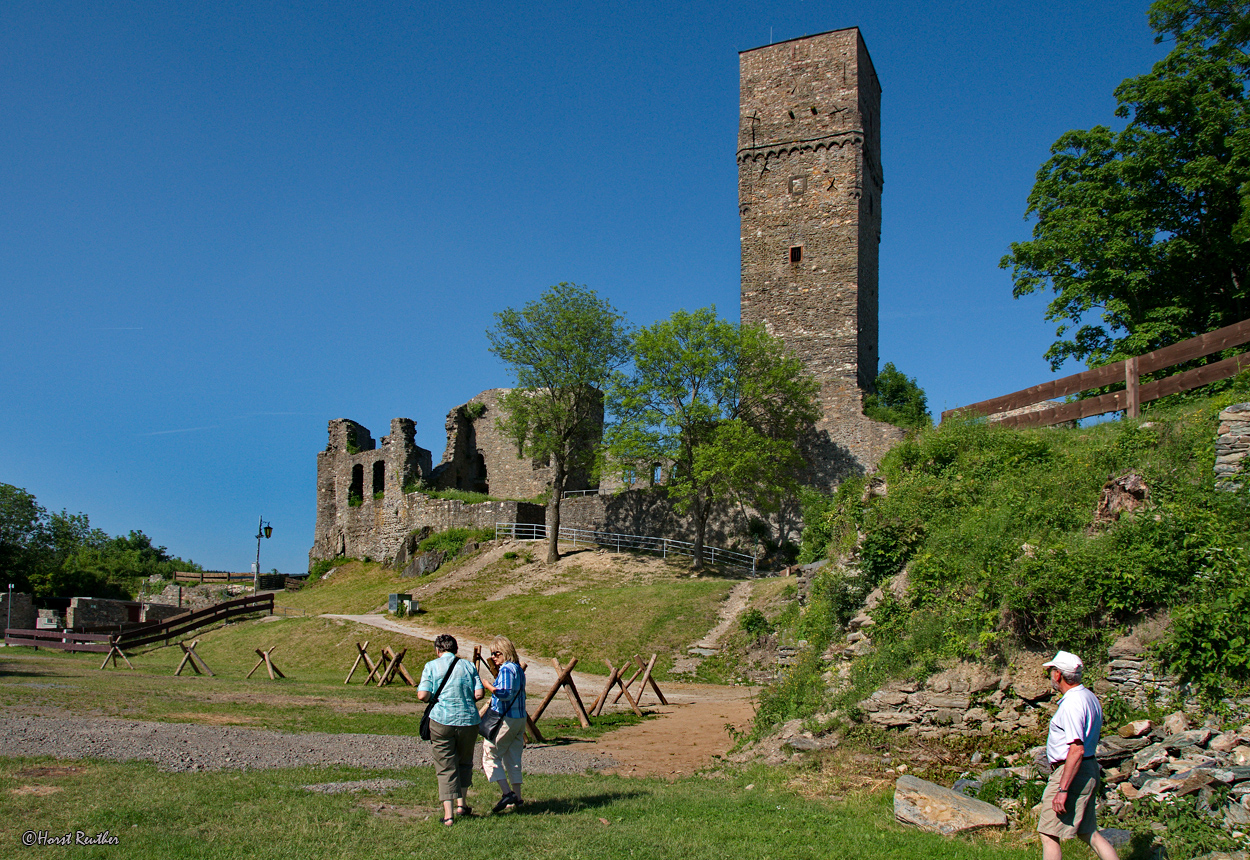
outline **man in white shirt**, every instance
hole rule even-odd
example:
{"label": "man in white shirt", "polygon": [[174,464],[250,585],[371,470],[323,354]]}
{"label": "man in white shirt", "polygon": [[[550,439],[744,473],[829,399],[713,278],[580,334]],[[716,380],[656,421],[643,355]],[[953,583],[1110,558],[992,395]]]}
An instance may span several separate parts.
{"label": "man in white shirt", "polygon": [[1061,841],[1076,836],[1088,843],[1101,860],[1119,860],[1115,848],[1099,833],[1096,820],[1096,804],[1101,772],[1095,756],[1102,728],[1102,709],[1095,695],[1081,684],[1084,663],[1076,655],[1061,650],[1045,665],[1053,688],[1062,694],[1059,706],[1049,725],[1046,752],[1053,769],[1043,796],[1038,828],[1042,844],[1042,860],[1061,860]]}

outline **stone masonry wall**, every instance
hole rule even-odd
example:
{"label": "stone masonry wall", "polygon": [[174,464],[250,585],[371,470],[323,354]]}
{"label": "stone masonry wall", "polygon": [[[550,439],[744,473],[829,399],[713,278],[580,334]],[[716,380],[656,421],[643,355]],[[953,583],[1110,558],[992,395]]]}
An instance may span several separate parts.
{"label": "stone masonry wall", "polygon": [[[542,507],[528,502],[506,501],[466,504],[460,501],[435,499],[414,490],[423,485],[522,499],[538,496],[551,485],[551,467],[518,457],[515,444],[496,425],[502,415],[498,400],[507,389],[490,389],[450,412],[446,423],[447,447],[439,466],[433,469],[431,453],[415,444],[415,422],[405,418],[392,419],[391,432],[376,444],[367,428],[347,418],[329,421],[327,447],[317,455],[317,516],[310,562],[342,555],[382,560],[393,559],[408,533],[427,526],[436,530],[464,526],[493,527],[496,522],[542,523]],[[589,489],[587,474],[570,474],[565,489]],[[598,443],[597,435],[586,444]]]}
{"label": "stone masonry wall", "polygon": [[738,154],[742,268],[741,321],[762,324],[769,333],[782,339],[820,382],[824,416],[805,446],[813,483],[829,488],[848,475],[871,471],[903,432],[862,415],[862,392],[873,386],[878,368],[878,258],[883,180],[880,153],[880,86],[859,31],[854,27],[741,52]]}
{"label": "stone masonry wall", "polygon": [[0,592],[0,619],[14,629],[35,629],[37,615],[33,604],[32,595],[12,591],[12,603],[11,610],[8,602],[10,592],[6,589]]}
{"label": "stone masonry wall", "polygon": [[1250,403],[1239,403],[1228,407],[1220,413],[1216,449],[1216,460],[1214,468],[1216,475],[1216,487],[1220,490],[1233,491],[1241,489],[1244,484],[1242,477],[1243,462],[1250,449]]}
{"label": "stone masonry wall", "polygon": [[[440,489],[463,489],[508,498],[530,499],[542,495],[552,483],[553,471],[549,464],[521,457],[513,440],[497,424],[503,417],[500,400],[510,389],[489,389],[449,412],[446,422],[447,444],[442,460],[433,472],[433,484]],[[574,471],[566,477],[566,490],[592,489],[589,474]],[[587,446],[597,445],[601,437],[603,421],[602,395],[593,437],[584,441]]]}
{"label": "stone masonry wall", "polygon": [[141,619],[141,604],[137,602],[97,598],[73,597],[66,614],[66,627],[72,629],[110,625],[122,625],[130,623],[138,623]]}

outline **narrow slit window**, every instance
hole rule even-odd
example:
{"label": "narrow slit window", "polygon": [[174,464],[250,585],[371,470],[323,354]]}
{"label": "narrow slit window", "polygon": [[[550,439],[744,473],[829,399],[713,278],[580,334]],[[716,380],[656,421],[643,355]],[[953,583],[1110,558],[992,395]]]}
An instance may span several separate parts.
{"label": "narrow slit window", "polygon": [[789,252],[790,264],[796,264],[802,262],[802,245],[797,245],[790,248]]}

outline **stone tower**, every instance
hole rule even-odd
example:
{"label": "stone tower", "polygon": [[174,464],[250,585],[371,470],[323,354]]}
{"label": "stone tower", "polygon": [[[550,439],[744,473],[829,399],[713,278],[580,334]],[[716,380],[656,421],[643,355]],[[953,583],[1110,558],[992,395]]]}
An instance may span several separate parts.
{"label": "stone tower", "polygon": [[853,27],[763,47],[740,53],[740,120],[737,152],[741,230],[741,316],[743,323],[758,323],[785,342],[820,382],[824,416],[807,450],[816,483],[829,486],[846,475],[870,470],[901,435],[896,429],[862,416],[862,394],[876,379],[878,360],[878,256],[883,178],[880,160],[880,85],[859,30]]}

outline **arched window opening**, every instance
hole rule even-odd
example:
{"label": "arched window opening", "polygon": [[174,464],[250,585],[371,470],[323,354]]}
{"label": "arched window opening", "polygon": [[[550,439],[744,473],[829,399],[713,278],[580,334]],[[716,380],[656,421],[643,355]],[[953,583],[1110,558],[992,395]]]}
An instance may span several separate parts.
{"label": "arched window opening", "polygon": [[385,461],[377,461],[373,464],[372,485],[372,493],[374,499],[380,499],[384,497],[385,485]]}
{"label": "arched window opening", "polygon": [[487,470],[483,453],[479,450],[475,455],[474,461],[475,469],[473,491],[486,494],[489,494]]}
{"label": "arched window opening", "polygon": [[363,501],[363,465],[357,464],[352,467],[352,478],[348,493],[348,505],[353,507],[361,505]]}

